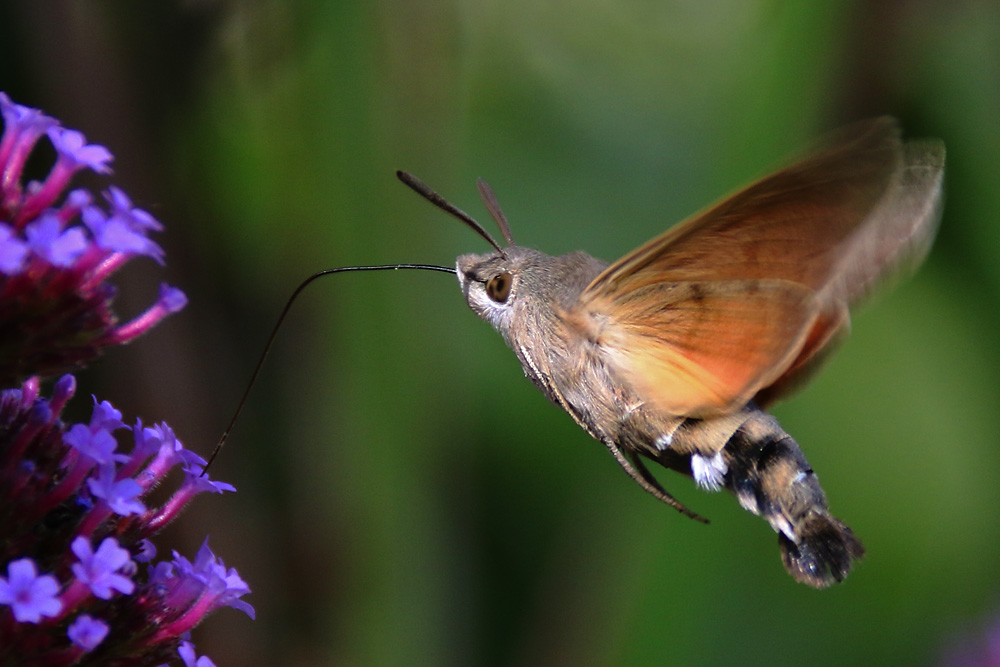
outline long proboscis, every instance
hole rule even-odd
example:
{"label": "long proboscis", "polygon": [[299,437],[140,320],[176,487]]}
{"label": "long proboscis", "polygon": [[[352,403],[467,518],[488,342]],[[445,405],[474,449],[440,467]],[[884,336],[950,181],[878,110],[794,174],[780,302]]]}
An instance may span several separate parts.
{"label": "long proboscis", "polygon": [[390,265],[373,265],[338,267],[321,271],[309,276],[297,287],[289,298],[268,338],[263,351],[256,365],[244,392],[227,426],[204,467],[202,475],[206,474],[209,468],[221,450],[240,415],[247,400],[251,390],[272,347],[278,332],[293,303],[302,291],[310,284],[319,278],[330,275],[345,272],[391,270],[427,270],[455,274],[456,269],[439,265],[423,264],[394,264]]}

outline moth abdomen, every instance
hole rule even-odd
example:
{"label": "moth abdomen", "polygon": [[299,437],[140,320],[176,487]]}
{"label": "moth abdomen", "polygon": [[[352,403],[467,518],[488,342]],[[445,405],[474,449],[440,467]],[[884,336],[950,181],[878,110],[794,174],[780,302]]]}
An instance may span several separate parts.
{"label": "moth abdomen", "polygon": [[848,526],[829,513],[827,499],[815,473],[795,440],[783,430],[774,417],[757,410],[733,435],[722,450],[728,468],[724,485],[734,494],[745,509],[766,519],[778,535],[784,566],[797,581],[819,588],[844,580],[855,561],[864,555],[864,548]]}
{"label": "moth abdomen", "polygon": [[848,526],[825,511],[811,512],[799,523],[799,542],[794,542],[779,532],[779,543],[783,563],[788,571],[797,581],[819,588],[824,588],[843,580],[849,573],[854,561],[864,556],[864,547]]}

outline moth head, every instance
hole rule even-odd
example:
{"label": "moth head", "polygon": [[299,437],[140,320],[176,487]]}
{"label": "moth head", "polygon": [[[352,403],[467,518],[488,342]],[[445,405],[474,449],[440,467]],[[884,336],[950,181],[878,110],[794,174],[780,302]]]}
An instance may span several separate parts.
{"label": "moth head", "polygon": [[468,254],[457,257],[456,268],[459,282],[468,305],[478,316],[488,322],[507,338],[514,318],[527,306],[521,293],[532,279],[533,271],[544,256],[537,251],[517,246],[509,246],[501,251],[484,254]]}
{"label": "moth head", "polygon": [[401,181],[432,203],[462,221],[491,245],[495,251],[484,255],[463,255],[457,259],[457,272],[464,295],[471,309],[491,324],[507,337],[510,327],[512,304],[516,303],[516,294],[520,281],[519,274],[526,258],[539,253],[518,247],[514,244],[508,223],[500,208],[492,189],[484,180],[478,179],[477,185],[482,201],[497,225],[507,246],[503,247],[473,218],[445,200],[420,180],[408,173],[400,171],[397,175]]}

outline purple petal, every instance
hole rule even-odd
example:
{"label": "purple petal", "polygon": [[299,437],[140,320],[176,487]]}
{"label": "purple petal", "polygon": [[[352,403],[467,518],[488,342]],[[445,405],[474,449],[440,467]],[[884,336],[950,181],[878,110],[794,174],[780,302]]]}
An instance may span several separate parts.
{"label": "purple petal", "polygon": [[89,540],[81,536],[76,538],[71,545],[71,549],[80,561],[71,565],[71,569],[78,580],[90,587],[91,591],[96,597],[107,600],[113,596],[113,590],[128,594],[133,592],[135,585],[129,578],[118,573],[131,564],[130,553],[120,547],[116,539],[108,537],[104,539],[96,552],[92,552]]}
{"label": "purple petal", "polygon": [[133,461],[133,465],[137,468],[144,461],[158,452],[162,442],[159,431],[152,428],[143,427],[142,419],[137,417],[135,425],[132,428],[133,434],[134,446],[130,457]]}
{"label": "purple petal", "polygon": [[118,442],[111,434],[104,430],[94,432],[87,426],[83,424],[75,424],[63,437],[64,442],[75,449],[81,454],[102,465],[110,464],[117,458],[114,454]]}
{"label": "purple petal", "polygon": [[39,216],[37,220],[25,227],[25,235],[29,246],[35,253],[56,266],[65,267],[72,265],[79,256],[87,249],[88,243],[82,230],[78,227],[73,227],[61,232],[62,223],[52,211],[47,211]]}
{"label": "purple petal", "polygon": [[214,493],[235,492],[236,488],[228,483],[211,480],[208,475],[203,474],[206,461],[195,453],[189,450],[184,450],[182,456],[185,460],[183,468],[185,475],[184,485],[191,488],[196,492],[210,492]]}
{"label": "purple petal", "polygon": [[162,224],[146,211],[133,205],[131,199],[119,188],[112,186],[103,194],[111,207],[112,215],[119,215],[130,219],[135,227],[140,229],[158,231],[163,229]]}
{"label": "purple petal", "polygon": [[178,288],[162,283],[160,287],[158,302],[168,313],[172,314],[180,311],[187,305],[188,300],[184,292]]}
{"label": "purple petal", "polygon": [[109,150],[102,146],[94,144],[87,144],[84,135],[80,132],[59,127],[51,127],[47,132],[48,136],[54,147],[60,159],[70,164],[73,168],[88,167],[98,173],[106,174],[111,171],[109,164],[113,157]]}
{"label": "purple petal", "polygon": [[115,430],[121,428],[127,428],[122,420],[122,413],[116,409],[107,401],[98,402],[97,397],[92,395],[94,406],[89,426],[92,431],[104,430],[110,433]]}
{"label": "purple petal", "polygon": [[13,229],[5,223],[0,223],[0,274],[13,275],[20,273],[29,250],[29,246],[19,239]]}
{"label": "purple petal", "polygon": [[94,555],[95,560],[100,560],[107,567],[117,571],[124,567],[130,560],[130,554],[127,550],[120,547],[116,539],[108,537],[104,539],[98,548]]}
{"label": "purple petal", "polygon": [[164,466],[171,467],[181,460],[180,453],[186,451],[181,443],[177,438],[173,430],[164,421],[146,429],[159,443],[158,456],[165,460]]}
{"label": "purple petal", "polygon": [[70,546],[71,550],[77,557],[81,561],[87,560],[88,562],[93,556],[93,551],[89,540],[82,536],[77,536],[72,542]]}
{"label": "purple petal", "polygon": [[155,545],[148,539],[142,539],[137,544],[137,551],[133,556],[134,560],[143,563],[149,563],[156,555],[157,551]]}
{"label": "purple petal", "polygon": [[103,210],[96,206],[88,204],[82,207],[81,212],[81,218],[84,224],[91,232],[95,239],[100,239],[103,232],[103,228],[107,221],[108,217]]}
{"label": "purple petal", "polygon": [[109,632],[109,626],[101,620],[95,619],[88,615],[84,614],[76,619],[68,628],[67,635],[74,644],[89,652],[95,648],[102,642]]}
{"label": "purple petal", "polygon": [[87,480],[88,487],[93,495],[104,500],[115,513],[124,516],[143,513],[146,509],[144,504],[139,499],[143,491],[142,486],[132,478],[128,477],[118,481],[114,480],[115,472],[113,465],[101,465],[97,479],[93,478]]}
{"label": "purple petal", "polygon": [[215,667],[214,663],[206,656],[197,657],[193,643],[189,641],[182,641],[178,647],[178,654],[184,663],[185,667]]}
{"label": "purple petal", "polygon": [[75,210],[82,210],[91,204],[92,200],[92,196],[90,192],[81,188],[73,190],[68,194],[64,203],[64,207],[68,207]]}
{"label": "purple petal", "polygon": [[106,214],[96,206],[87,206],[83,211],[84,224],[90,229],[100,247],[115,252],[149,256],[162,264],[164,252],[161,247],[147,237],[147,232],[161,230],[163,226],[147,212],[141,209],[133,207],[130,199],[120,189],[112,187],[104,193],[111,209],[110,214]]}
{"label": "purple petal", "polygon": [[75,261],[87,248],[87,239],[80,227],[71,227],[54,239],[50,247],[50,255],[46,258],[57,266],[66,267],[71,266]]}
{"label": "purple petal", "polygon": [[214,593],[216,599],[212,606],[212,610],[224,606],[229,606],[244,612],[252,619],[255,618],[255,610],[250,604],[238,599],[251,592],[248,586],[233,567],[227,571],[222,560],[214,555],[208,546],[208,538],[206,537],[192,564],[174,551],[174,562],[179,572],[202,582]]}
{"label": "purple petal", "polygon": [[164,585],[176,577],[175,570],[175,563],[168,561],[160,561],[154,565],[148,574],[149,578],[149,584],[159,586]]}
{"label": "purple petal", "polygon": [[97,242],[100,247],[111,251],[135,254],[154,254],[153,247],[159,248],[140,232],[135,231],[123,220],[116,216],[106,220],[100,232],[96,237]]}

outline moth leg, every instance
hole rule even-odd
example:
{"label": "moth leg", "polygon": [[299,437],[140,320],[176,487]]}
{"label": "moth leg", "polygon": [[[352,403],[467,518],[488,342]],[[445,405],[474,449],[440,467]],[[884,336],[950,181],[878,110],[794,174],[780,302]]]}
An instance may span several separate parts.
{"label": "moth leg", "polygon": [[667,492],[645,466],[637,453],[630,452],[626,453],[613,441],[606,440],[605,444],[623,470],[645,490],[659,500],[676,509],[685,515],[700,522],[708,524],[708,520],[689,509]]}

